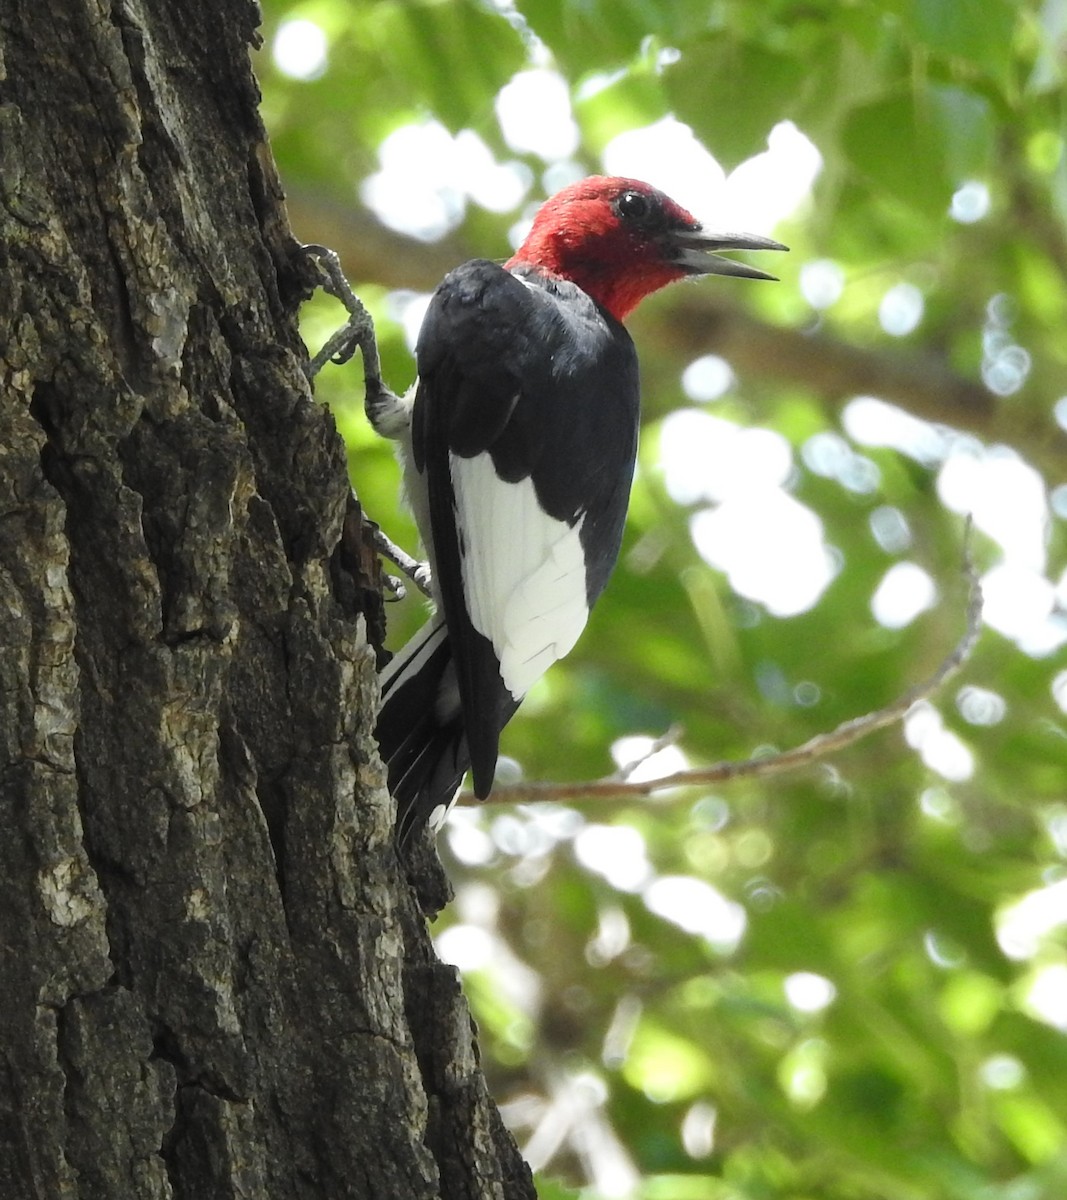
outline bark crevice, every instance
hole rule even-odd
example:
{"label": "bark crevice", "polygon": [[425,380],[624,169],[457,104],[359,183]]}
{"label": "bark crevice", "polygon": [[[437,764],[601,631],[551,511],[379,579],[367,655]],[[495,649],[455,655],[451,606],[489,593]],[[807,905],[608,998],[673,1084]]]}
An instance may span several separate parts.
{"label": "bark crevice", "polygon": [[[0,824],[0,1195],[55,1198],[338,1198],[525,1197],[533,1194],[514,1145],[504,1137],[477,1067],[468,1013],[451,972],[435,965],[423,915],[392,847],[392,810],[373,742],[377,687],[373,641],[381,642],[380,572],[346,478],[347,458],[330,417],[311,398],[294,313],[309,271],[288,228],[247,62],[256,9],[244,0],[173,6],[91,0],[42,5],[17,0],[0,13],[0,319]],[[428,910],[446,895],[438,867],[414,867]]]}

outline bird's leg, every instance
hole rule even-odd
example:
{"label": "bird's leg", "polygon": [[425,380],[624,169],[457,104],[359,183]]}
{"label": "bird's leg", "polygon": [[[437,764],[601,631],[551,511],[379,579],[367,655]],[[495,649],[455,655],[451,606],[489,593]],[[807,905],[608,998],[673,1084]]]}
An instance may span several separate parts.
{"label": "bird's leg", "polygon": [[[306,369],[309,380],[313,380],[327,361],[342,365],[350,360],[358,347],[363,361],[365,385],[365,411],[371,426],[382,436],[396,439],[410,421],[408,406],[382,382],[380,362],[372,317],[343,274],[337,253],[322,245],[308,244],[303,247],[306,253],[317,261],[325,276],[323,289],[342,303],[349,315],[347,323],[336,331],[310,361]],[[394,563],[427,596],[431,595],[429,565],[413,558],[389,539],[377,523],[369,521],[376,550]],[[398,599],[404,596],[403,583],[386,575],[386,585]]]}

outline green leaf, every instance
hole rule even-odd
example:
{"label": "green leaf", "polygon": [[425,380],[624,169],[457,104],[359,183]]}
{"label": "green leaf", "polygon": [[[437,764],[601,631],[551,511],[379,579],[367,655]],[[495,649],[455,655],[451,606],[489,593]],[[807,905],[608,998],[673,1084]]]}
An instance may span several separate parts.
{"label": "green leaf", "polygon": [[498,90],[526,63],[526,50],[519,33],[510,22],[473,0],[454,0],[450,3],[437,3],[426,0],[420,3],[393,3],[377,5],[373,11],[374,31],[382,53],[412,90],[421,94],[436,116],[454,131],[477,124],[479,115],[490,112]]}
{"label": "green leaf", "polygon": [[948,186],[931,139],[916,122],[913,99],[910,94],[902,93],[856,108],[846,120],[842,134],[843,149],[856,170],[872,185],[912,207],[928,213],[944,211],[949,198]]}
{"label": "green leaf", "polygon": [[665,45],[679,45],[704,29],[708,20],[708,5],[700,0],[519,0],[517,7],[537,35],[551,50],[561,67],[574,76],[613,68],[633,60],[651,35]]}
{"label": "green leaf", "polygon": [[700,1094],[714,1076],[713,1067],[699,1045],[676,1035],[653,1021],[645,1020],[639,1025],[623,1068],[623,1075],[632,1086],[664,1100],[673,1100],[689,1098]]}
{"label": "green leaf", "polygon": [[927,99],[929,114],[937,138],[947,177],[954,186],[969,178],[983,175],[989,168],[993,150],[993,124],[991,106],[984,97],[971,90],[954,86],[932,86],[928,92]]}
{"label": "green leaf", "polygon": [[973,1037],[984,1032],[1001,1009],[1004,999],[1004,989],[998,982],[979,972],[966,970],[950,976],[938,999],[938,1005],[943,1020],[954,1032],[963,1037]]}
{"label": "green leaf", "polygon": [[1058,1155],[1062,1155],[1066,1131],[1063,1121],[1040,1099],[1008,1092],[997,1096],[994,1103],[997,1122],[1023,1155],[1033,1162],[1047,1161]]}
{"label": "green leaf", "polygon": [[585,140],[593,150],[601,151],[611,139],[623,132],[651,124],[665,116],[670,108],[660,77],[643,66],[622,73],[602,86],[588,89],[580,93],[575,109]]}
{"label": "green leaf", "polygon": [[565,1186],[559,1181],[536,1173],[534,1177],[537,1197],[541,1200],[581,1200],[581,1193]]}
{"label": "green leaf", "polygon": [[777,122],[794,114],[798,89],[809,67],[802,61],[773,52],[753,43],[737,43],[725,36],[714,36],[688,45],[678,61],[664,70],[665,90],[677,115],[694,126],[706,140],[714,156],[728,168],[765,149],[767,135]]}
{"label": "green leaf", "polygon": [[1004,0],[914,0],[911,16],[916,37],[935,53],[949,59],[962,59],[974,65],[999,82],[1007,82],[1012,56],[1012,40],[1018,9]]}
{"label": "green leaf", "polygon": [[917,96],[909,92],[895,93],[854,109],[845,122],[841,142],[850,161],[871,185],[914,209],[937,216],[945,212],[956,186],[968,177],[981,174],[989,164],[992,144],[992,122],[990,104],[974,92],[954,86],[931,86]]}

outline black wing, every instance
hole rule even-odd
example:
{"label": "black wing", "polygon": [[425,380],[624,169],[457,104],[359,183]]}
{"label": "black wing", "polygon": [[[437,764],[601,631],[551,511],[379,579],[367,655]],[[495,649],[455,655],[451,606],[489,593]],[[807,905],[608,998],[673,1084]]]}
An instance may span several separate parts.
{"label": "black wing", "polygon": [[571,648],[618,556],[635,459],[638,422],[638,374],[633,343],[621,325],[572,284],[527,270],[515,274],[485,260],[474,260],[447,275],[432,299],[417,345],[419,384],[413,411],[413,454],[428,487],[434,569],[448,627],[477,795],[488,795],[496,764],[499,734],[534,678]]}

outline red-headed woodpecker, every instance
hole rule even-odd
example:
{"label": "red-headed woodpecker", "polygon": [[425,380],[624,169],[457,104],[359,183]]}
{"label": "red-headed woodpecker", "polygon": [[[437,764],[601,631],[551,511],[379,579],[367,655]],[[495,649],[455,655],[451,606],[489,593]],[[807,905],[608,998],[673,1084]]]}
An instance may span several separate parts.
{"label": "red-headed woodpecker", "polygon": [[385,668],[377,735],[398,809],[397,835],[401,845],[423,822],[438,830],[469,768],[476,796],[486,798],[493,783],[500,733],[531,686],[574,646],[617,560],[625,520],[638,440],[639,384],[635,346],[621,323],[643,297],[678,279],[708,274],[774,278],[717,254],[719,250],[786,248],[764,237],[709,234],[688,211],[642,181],[592,176],[561,191],[542,206],[523,245],[503,267],[483,259],[468,262],[446,276],[432,297],[417,343],[418,383],[402,401],[392,396],[369,407],[377,431],[402,442],[406,490],[428,555],[436,612]]}

